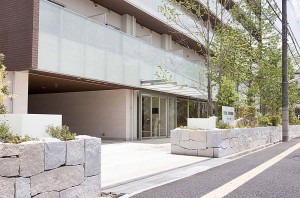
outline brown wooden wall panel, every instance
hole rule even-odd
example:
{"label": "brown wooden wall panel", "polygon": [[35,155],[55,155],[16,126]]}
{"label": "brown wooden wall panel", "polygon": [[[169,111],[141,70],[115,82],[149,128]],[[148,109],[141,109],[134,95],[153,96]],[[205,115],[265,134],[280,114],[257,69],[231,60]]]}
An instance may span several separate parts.
{"label": "brown wooden wall panel", "polygon": [[37,68],[38,60],[38,40],[39,18],[39,0],[0,0],[0,53],[3,53],[5,56],[5,64],[8,70],[21,70],[28,69]]}

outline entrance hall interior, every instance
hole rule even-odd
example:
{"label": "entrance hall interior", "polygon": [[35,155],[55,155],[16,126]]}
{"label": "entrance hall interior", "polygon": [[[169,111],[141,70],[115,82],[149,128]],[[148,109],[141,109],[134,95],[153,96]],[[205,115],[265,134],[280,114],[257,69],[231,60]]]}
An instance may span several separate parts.
{"label": "entrance hall interior", "polygon": [[180,126],[187,126],[187,118],[206,117],[206,102],[193,99],[184,98],[174,95],[147,90],[135,89],[127,87],[79,78],[70,78],[53,74],[35,73],[29,73],[28,100],[28,114],[62,114],[63,124],[69,126],[72,131],[78,134],[84,134],[103,138],[104,139],[131,141],[154,138],[166,138],[170,136],[170,130]]}

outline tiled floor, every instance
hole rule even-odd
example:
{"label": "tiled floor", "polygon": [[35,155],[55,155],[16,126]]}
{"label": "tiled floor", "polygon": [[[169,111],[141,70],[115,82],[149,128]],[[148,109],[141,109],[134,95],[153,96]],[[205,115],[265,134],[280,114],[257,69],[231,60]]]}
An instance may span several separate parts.
{"label": "tiled floor", "polygon": [[170,153],[171,149],[170,139],[154,139],[148,140],[132,142],[123,142],[103,141],[102,150],[102,187],[104,188],[109,186],[113,186],[117,184],[124,183],[131,181],[135,179],[144,177],[191,164],[202,161],[209,158],[178,155],[174,155]]}

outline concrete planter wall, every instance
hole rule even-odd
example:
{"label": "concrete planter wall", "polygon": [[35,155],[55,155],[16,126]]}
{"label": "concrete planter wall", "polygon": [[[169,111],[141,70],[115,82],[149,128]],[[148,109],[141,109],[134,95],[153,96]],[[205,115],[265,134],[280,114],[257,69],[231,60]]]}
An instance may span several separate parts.
{"label": "concrete planter wall", "polygon": [[[176,129],[171,131],[171,154],[178,154],[195,156],[212,157],[222,157],[254,148],[271,143],[276,143],[282,140],[282,135],[281,126],[276,127],[267,127],[247,128],[225,129],[203,130]],[[300,135],[300,128],[299,124],[294,126],[290,126],[290,134],[292,138],[299,137]]]}
{"label": "concrete planter wall", "polygon": [[45,139],[42,141],[27,142],[19,144],[0,143],[0,186],[1,192],[0,197],[11,198],[51,198],[100,197],[101,189],[101,139],[87,136],[77,136],[76,140],[66,141],[61,141],[51,138]]}

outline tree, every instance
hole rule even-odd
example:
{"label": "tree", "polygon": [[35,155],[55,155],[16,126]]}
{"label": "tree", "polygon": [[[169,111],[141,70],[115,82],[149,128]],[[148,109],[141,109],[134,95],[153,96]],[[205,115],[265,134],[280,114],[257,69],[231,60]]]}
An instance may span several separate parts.
{"label": "tree", "polygon": [[238,95],[235,89],[235,87],[234,82],[224,77],[222,80],[221,85],[222,85],[218,92],[217,96],[216,97],[218,100],[218,106],[219,104],[218,111],[218,115],[219,119],[221,119],[222,113],[222,106],[226,106],[235,107],[238,99]]}
{"label": "tree", "polygon": [[[210,5],[210,1],[208,0],[207,1],[205,6],[196,0],[185,0],[181,1],[173,0],[169,0],[168,3],[164,3],[160,8],[161,11],[164,15],[169,21],[171,25],[176,25],[184,30],[182,31],[187,34],[196,41],[198,46],[202,46],[197,50],[193,49],[198,53],[204,55],[205,59],[207,82],[207,92],[208,96],[203,95],[207,100],[208,112],[208,116],[212,116],[213,100],[212,89],[214,68],[212,67],[211,58],[213,53],[212,48],[213,43],[215,34],[211,34],[211,28],[215,28],[219,22],[217,17],[215,17],[210,14],[212,11]],[[225,8],[221,6],[221,10],[218,10],[219,6],[215,6],[216,8],[215,12],[218,16],[222,15]],[[188,48],[190,47],[185,41],[186,38],[182,37],[184,38],[179,38],[181,44]],[[191,20],[187,23],[185,16],[189,16]],[[199,87],[203,87],[203,85],[199,80]],[[177,12],[179,7],[182,13]],[[217,0],[215,5],[219,4]]]}
{"label": "tree", "polygon": [[4,55],[0,53],[0,114],[2,114],[6,113],[6,108],[3,103],[5,98],[10,96],[9,89],[9,82],[4,82],[5,75],[5,71],[6,67],[5,67],[3,62],[4,60]]}
{"label": "tree", "polygon": [[[252,3],[246,0],[240,1],[228,10],[232,16],[231,20],[226,19],[224,7],[230,7],[227,0],[216,1],[216,3],[220,2],[223,6],[221,10],[214,10],[217,16],[221,21],[217,20],[213,21],[209,11],[209,0],[207,3],[207,8],[193,0],[181,0],[183,1],[170,0],[172,5],[185,11],[185,13],[193,18],[195,26],[190,27],[181,20],[180,16],[174,7],[170,8],[165,5],[162,10],[169,20],[183,28],[201,45],[206,44],[205,47],[208,52],[204,53],[207,62],[208,92],[212,88],[208,85],[212,84],[218,88],[218,107],[220,109],[224,99],[225,91],[222,87],[225,79],[225,83],[227,87],[229,83],[228,80],[234,85],[238,96],[234,104],[236,108],[243,106],[251,110],[249,114],[252,117],[256,115],[256,111],[260,106],[260,111],[264,114],[279,114],[281,106],[281,51],[280,46],[281,42],[280,35],[275,31],[274,27],[276,16],[271,3],[265,0],[257,0]],[[291,84],[289,94],[291,107],[296,105],[298,93],[294,84]],[[295,71],[290,62],[289,74],[291,79]],[[214,34],[210,37],[208,30],[212,25],[214,28]],[[206,24],[215,23],[208,26],[203,26],[199,25],[199,20]],[[228,94],[233,96],[232,90],[228,89]],[[199,37],[204,38],[204,43]],[[208,20],[203,21],[204,17]]]}

